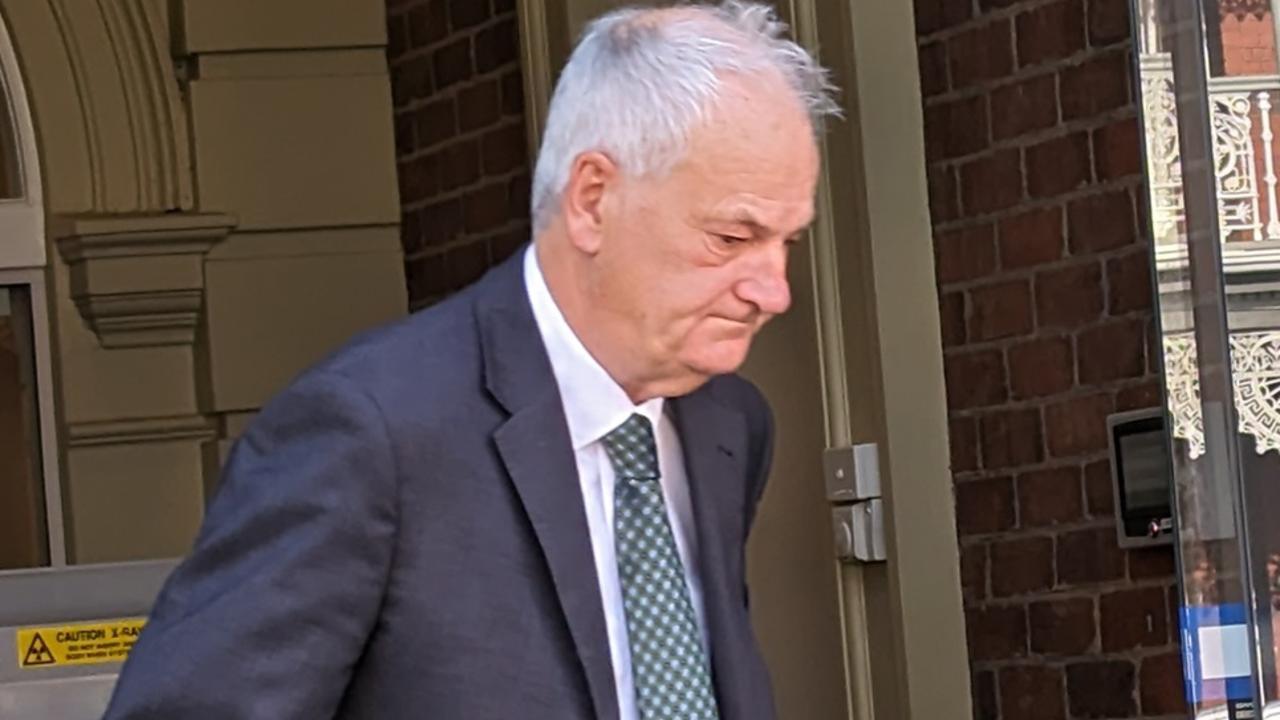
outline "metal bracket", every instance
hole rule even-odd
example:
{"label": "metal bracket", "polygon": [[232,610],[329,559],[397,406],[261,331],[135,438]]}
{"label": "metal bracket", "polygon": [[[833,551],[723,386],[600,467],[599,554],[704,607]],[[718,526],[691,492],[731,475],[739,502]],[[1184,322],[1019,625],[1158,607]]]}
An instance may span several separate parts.
{"label": "metal bracket", "polygon": [[884,525],[883,500],[873,499],[853,504],[834,506],[832,514],[837,556],[841,561],[848,562],[854,561],[866,563],[887,561]]}
{"label": "metal bracket", "polygon": [[844,447],[832,448],[825,451],[823,461],[827,499],[833,503],[853,502],[881,497],[881,487],[879,469],[878,447],[874,442]]}
{"label": "metal bracket", "polygon": [[869,443],[829,449],[824,453],[824,473],[827,498],[832,504],[832,521],[837,558],[845,562],[884,562],[887,558],[884,525],[884,516],[877,445]]}

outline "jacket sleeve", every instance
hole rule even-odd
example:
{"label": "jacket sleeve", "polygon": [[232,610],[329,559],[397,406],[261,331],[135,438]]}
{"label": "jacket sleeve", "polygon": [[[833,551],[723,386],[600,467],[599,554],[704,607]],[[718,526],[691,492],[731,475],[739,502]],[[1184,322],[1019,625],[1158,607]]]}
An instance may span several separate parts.
{"label": "jacket sleeve", "polygon": [[378,616],[389,573],[397,525],[397,473],[384,418],[373,400],[339,375],[312,372],[267,406],[235,446],[193,551],[168,580],[120,677],[104,720],[332,718]]}

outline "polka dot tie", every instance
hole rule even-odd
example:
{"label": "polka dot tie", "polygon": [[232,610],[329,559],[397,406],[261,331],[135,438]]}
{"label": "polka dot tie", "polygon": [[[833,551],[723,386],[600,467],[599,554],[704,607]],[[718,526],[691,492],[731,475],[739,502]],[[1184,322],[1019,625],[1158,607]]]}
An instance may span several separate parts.
{"label": "polka dot tie", "polygon": [[703,649],[688,587],[665,507],[651,421],[641,415],[634,415],[604,438],[604,446],[617,476],[615,495],[615,542],[639,713],[642,720],[716,720],[718,716],[707,660]]}

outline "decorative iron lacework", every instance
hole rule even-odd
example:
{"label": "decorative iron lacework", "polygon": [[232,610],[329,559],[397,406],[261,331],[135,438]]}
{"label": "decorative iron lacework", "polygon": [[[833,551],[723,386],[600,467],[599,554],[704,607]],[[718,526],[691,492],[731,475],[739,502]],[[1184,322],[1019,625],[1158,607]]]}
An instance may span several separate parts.
{"label": "decorative iron lacework", "polygon": [[[1280,452],[1280,331],[1233,333],[1230,337],[1233,391],[1239,432],[1253,436],[1258,455],[1274,449]],[[1190,458],[1198,458],[1206,452],[1195,340],[1189,332],[1164,337],[1169,412],[1172,418],[1173,436],[1188,442]]]}
{"label": "decorative iron lacework", "polygon": [[1218,0],[1219,10],[1222,17],[1232,16],[1239,17],[1251,15],[1260,20],[1270,12],[1270,0]]}
{"label": "decorative iron lacework", "polygon": [[[1259,78],[1255,87],[1243,89],[1236,78],[1229,89],[1211,81],[1210,99],[1218,216],[1223,241],[1256,240],[1280,240],[1280,214],[1277,210],[1277,181],[1274,165],[1274,137],[1271,127],[1272,106],[1271,95],[1273,79]],[[1175,243],[1184,229],[1184,205],[1173,70],[1168,55],[1163,52],[1142,55],[1141,82],[1152,226],[1157,244]],[[1260,204],[1264,194],[1267,202],[1268,220],[1264,228]],[[1264,188],[1259,188],[1259,154],[1264,174]],[[1255,140],[1255,121],[1260,132]]]}

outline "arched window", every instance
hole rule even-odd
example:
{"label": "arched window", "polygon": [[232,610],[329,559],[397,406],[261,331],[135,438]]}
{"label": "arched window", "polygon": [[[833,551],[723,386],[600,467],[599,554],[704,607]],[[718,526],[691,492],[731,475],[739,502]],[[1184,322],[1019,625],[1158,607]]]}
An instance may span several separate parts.
{"label": "arched window", "polygon": [[23,84],[7,29],[0,18],[0,570],[63,565],[66,559],[51,376],[51,359],[44,215],[34,133]]}

